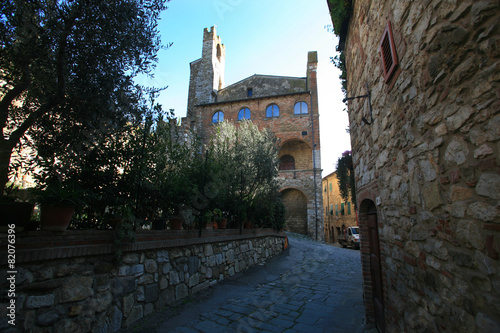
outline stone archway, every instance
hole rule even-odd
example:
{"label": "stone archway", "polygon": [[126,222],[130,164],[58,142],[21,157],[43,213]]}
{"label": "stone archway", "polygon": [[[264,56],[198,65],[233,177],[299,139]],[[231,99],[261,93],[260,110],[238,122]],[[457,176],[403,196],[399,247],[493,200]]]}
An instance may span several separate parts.
{"label": "stone archway", "polygon": [[308,215],[307,217],[307,205],[308,199],[300,190],[292,188],[282,190],[281,195],[282,199],[285,206],[285,230],[293,232],[307,235],[308,231],[307,224]]}

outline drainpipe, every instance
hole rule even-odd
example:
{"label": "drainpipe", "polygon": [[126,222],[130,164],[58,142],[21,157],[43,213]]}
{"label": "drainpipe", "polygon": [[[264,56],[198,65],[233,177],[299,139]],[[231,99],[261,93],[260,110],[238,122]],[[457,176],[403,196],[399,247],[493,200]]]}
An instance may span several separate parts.
{"label": "drainpipe", "polygon": [[311,117],[311,127],[312,143],[313,173],[314,196],[315,216],[315,236],[316,242],[318,239],[318,215],[317,194],[317,182],[316,178],[315,149],[316,146],[315,141],[314,120],[313,111],[313,103],[312,92],[310,92]]}

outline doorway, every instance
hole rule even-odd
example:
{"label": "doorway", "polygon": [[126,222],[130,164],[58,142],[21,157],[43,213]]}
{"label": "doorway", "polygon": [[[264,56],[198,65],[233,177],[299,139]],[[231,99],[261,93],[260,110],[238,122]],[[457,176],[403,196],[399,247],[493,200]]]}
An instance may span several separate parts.
{"label": "doorway", "polygon": [[366,199],[360,204],[360,224],[365,224],[367,228],[361,228],[367,231],[362,237],[368,241],[364,255],[369,257],[369,267],[363,267],[363,270],[369,272],[369,280],[371,287],[372,300],[366,300],[373,302],[373,307],[374,311],[373,318],[378,329],[381,333],[385,332],[383,283],[383,278],[381,266],[381,258],[379,238],[378,227],[377,212],[376,207],[373,201]]}

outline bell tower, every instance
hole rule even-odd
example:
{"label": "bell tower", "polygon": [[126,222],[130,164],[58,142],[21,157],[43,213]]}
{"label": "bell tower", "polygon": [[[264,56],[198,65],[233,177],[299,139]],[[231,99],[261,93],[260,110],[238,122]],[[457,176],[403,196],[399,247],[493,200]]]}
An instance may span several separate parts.
{"label": "bell tower", "polygon": [[221,42],[221,38],[216,33],[216,27],[214,26],[209,29],[205,28],[203,34],[202,58],[201,58],[190,63],[190,78],[188,100],[188,105],[187,116],[193,116],[194,105],[217,102],[217,94],[219,90],[225,87],[224,75],[225,69],[225,47]]}

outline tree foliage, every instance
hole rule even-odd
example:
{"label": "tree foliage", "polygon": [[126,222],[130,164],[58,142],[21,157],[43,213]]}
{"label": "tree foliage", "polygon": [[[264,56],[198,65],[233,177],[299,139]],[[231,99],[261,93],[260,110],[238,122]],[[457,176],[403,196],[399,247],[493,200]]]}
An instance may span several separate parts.
{"label": "tree foliage", "polygon": [[161,48],[157,27],[160,12],[166,8],[164,0],[118,0],[114,1],[84,0],[27,1],[17,0],[9,0],[1,2],[0,21],[0,124],[3,130],[0,139],[0,187],[4,188],[8,178],[10,158],[14,148],[26,134],[39,150],[39,156],[49,164],[60,155],[72,155],[75,163],[92,158],[93,146],[107,143],[108,137],[119,136],[131,123],[136,125],[142,120],[145,110],[143,89],[133,83],[133,77],[139,73],[149,73],[156,60],[156,53]]}
{"label": "tree foliage", "polygon": [[213,178],[220,190],[217,199],[218,203],[223,209],[231,211],[244,219],[248,218],[261,225],[268,223],[280,230],[284,223],[284,209],[279,196],[279,186],[277,178],[278,172],[278,155],[279,147],[277,138],[269,129],[259,130],[257,126],[250,121],[242,121],[238,126],[225,122],[219,124],[215,129],[215,133],[209,145],[209,149],[217,166]]}
{"label": "tree foliage", "polygon": [[352,0],[328,0],[328,1],[333,27],[331,30],[335,35],[340,37],[339,44],[337,47],[339,54],[331,58],[332,63],[341,71],[341,75],[338,77],[341,81],[342,91],[347,98],[347,72],[344,52],[340,46],[342,39],[347,33],[347,22],[349,21],[352,11]]}
{"label": "tree foliage", "polygon": [[332,18],[333,31],[338,37],[341,33],[342,25],[346,19],[348,19],[350,16],[352,8],[352,0],[328,0],[331,18]]}
{"label": "tree foliage", "polygon": [[356,208],[356,201],[355,178],[351,153],[352,152],[348,151],[342,154],[344,155],[338,159],[336,173],[338,181],[339,191],[342,198],[345,202],[349,201],[353,202]]}

